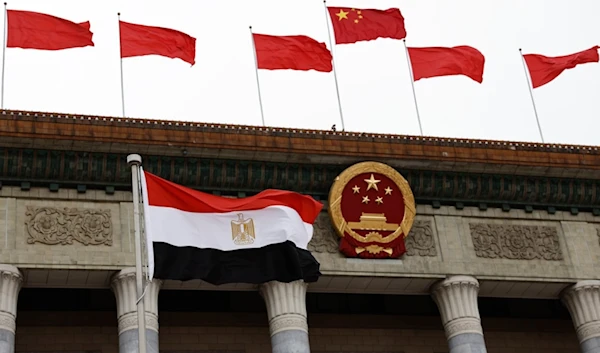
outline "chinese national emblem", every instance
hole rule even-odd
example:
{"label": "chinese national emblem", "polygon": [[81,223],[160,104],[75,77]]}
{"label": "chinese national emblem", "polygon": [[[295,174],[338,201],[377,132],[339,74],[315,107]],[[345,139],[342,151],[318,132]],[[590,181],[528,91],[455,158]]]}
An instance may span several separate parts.
{"label": "chinese national emblem", "polygon": [[416,211],[414,197],[407,181],[396,170],[389,166],[378,162],[362,162],[349,167],[336,178],[329,193],[329,213],[334,227],[341,238],[340,251],[348,257],[354,257],[378,259],[387,258],[397,258],[406,252],[404,239],[408,234],[413,223]]}
{"label": "chinese national emblem", "polygon": [[244,215],[240,213],[237,215],[239,219],[231,221],[232,235],[232,239],[235,245],[248,245],[253,243],[255,239],[255,232],[254,223],[252,218],[244,219]]}

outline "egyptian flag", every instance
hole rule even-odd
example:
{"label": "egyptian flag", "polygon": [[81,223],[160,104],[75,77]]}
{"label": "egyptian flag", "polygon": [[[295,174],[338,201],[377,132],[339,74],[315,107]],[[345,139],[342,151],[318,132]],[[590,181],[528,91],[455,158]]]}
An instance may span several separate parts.
{"label": "egyptian flag", "polygon": [[148,247],[149,271],[156,279],[185,280],[199,279],[215,285],[231,283],[245,283],[258,284],[272,281],[289,282],[297,280],[314,283],[320,275],[319,264],[306,248],[313,235],[313,224],[323,205],[309,196],[282,190],[266,190],[254,196],[243,198],[228,198],[196,191],[168,181],[142,170],[141,174],[146,240]]}

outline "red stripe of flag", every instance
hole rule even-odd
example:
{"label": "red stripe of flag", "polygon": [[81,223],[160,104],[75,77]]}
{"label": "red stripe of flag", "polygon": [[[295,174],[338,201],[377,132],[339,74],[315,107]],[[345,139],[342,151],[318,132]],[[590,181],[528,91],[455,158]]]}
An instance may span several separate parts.
{"label": "red stripe of flag", "polygon": [[268,189],[263,191],[256,195],[244,198],[227,198],[198,191],[176,184],[144,171],[148,194],[149,206],[169,207],[189,212],[204,213],[221,213],[262,209],[269,206],[286,206],[295,210],[306,223],[312,224],[324,205],[309,196],[289,191]]}
{"label": "red stripe of flag", "polygon": [[93,34],[90,30],[90,22],[76,23],[57,17],[41,13],[27,11],[11,10],[7,10],[7,47],[14,47],[30,49],[51,50],[58,50],[81,47],[94,46],[92,39]]}
{"label": "red stripe of flag", "polygon": [[596,62],[600,60],[598,52],[599,46],[595,46],[583,51],[568,55],[555,57],[549,57],[538,54],[527,54],[523,55],[529,71],[533,88],[537,88],[550,82],[560,75],[564,70],[573,68],[580,64]]}
{"label": "red stripe of flag", "polygon": [[314,70],[322,72],[332,72],[332,56],[325,44],[317,41],[307,36],[298,35],[292,36],[278,36],[259,34],[253,34],[254,43],[257,57],[257,64],[259,69],[263,69],[276,70],[281,69],[304,70]]}
{"label": "red stripe of flag", "polygon": [[438,47],[408,48],[409,55],[412,67],[415,82],[420,79],[425,78],[453,75],[463,75],[468,77],[477,82],[482,83],[484,70],[485,58],[481,52],[476,49],[469,46],[458,46],[454,47]]}
{"label": "red stripe of flag", "polygon": [[121,58],[151,55],[158,55],[170,58],[178,58],[193,65],[195,62],[196,39],[185,33],[172,29],[135,24],[119,21],[121,50]]}

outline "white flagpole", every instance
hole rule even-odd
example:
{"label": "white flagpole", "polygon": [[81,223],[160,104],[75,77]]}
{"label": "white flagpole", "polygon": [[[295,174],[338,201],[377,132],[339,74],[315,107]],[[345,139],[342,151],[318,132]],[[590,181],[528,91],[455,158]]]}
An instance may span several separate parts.
{"label": "white flagpole", "polygon": [[120,13],[118,13],[119,38],[119,43],[120,63],[120,77],[121,93],[122,113],[122,117],[125,118],[125,111],[124,90],[123,69],[123,65],[122,50],[121,43],[120,22]]}
{"label": "white flagpole", "polygon": [[544,139],[539,119],[535,102],[533,94],[533,89],[531,81],[530,76],[526,62],[522,53],[522,49],[520,47],[519,50],[521,57],[524,69],[530,95],[534,112],[539,132],[542,142],[543,143],[545,142]]}
{"label": "white flagpole", "polygon": [[139,179],[140,167],[142,160],[140,155],[136,154],[131,154],[127,156],[127,163],[131,166],[132,180],[132,188],[134,215],[134,228],[136,273],[136,297],[138,298],[136,303],[138,320],[138,333],[139,353],[146,353],[146,336],[145,313],[144,289],[142,273],[142,252],[141,245],[140,212],[140,190]]}
{"label": "white flagpole", "polygon": [[144,289],[144,295],[153,278],[154,268],[154,255],[152,245],[152,240],[147,227],[145,215],[149,214],[147,200],[148,200],[147,193],[147,185],[145,179],[144,171],[142,166],[139,167],[140,173],[140,178],[141,198],[142,208],[140,209],[142,222],[141,223],[143,238],[142,250],[145,250],[144,254],[146,257],[146,262],[143,262],[143,266],[146,266],[146,277],[147,281],[146,285]]}
{"label": "white flagpole", "polygon": [[7,42],[7,2],[4,2],[4,19],[3,40],[2,63],[1,84],[1,88],[0,109],[4,109],[4,94],[5,72],[5,57]]}
{"label": "white flagpole", "polygon": [[261,115],[262,123],[263,126],[265,126],[265,123],[263,107],[261,93],[259,79],[258,66],[258,62],[255,43],[252,30],[252,26],[249,26],[250,33],[253,51],[255,66],[256,79],[258,92],[258,97]]}
{"label": "white flagpole", "polygon": [[335,68],[335,60],[333,56],[334,51],[333,44],[329,22],[330,22],[330,17],[329,13],[327,9],[326,0],[323,0],[324,8],[326,17],[326,24],[331,53],[332,53],[332,68],[335,84],[338,103],[339,112],[342,126],[342,131],[344,131],[345,127],[342,109],[337,76]]}
{"label": "white flagpole", "polygon": [[415,88],[414,83],[414,75],[413,73],[411,61],[408,49],[406,43],[406,39],[403,39],[403,42],[406,54],[407,61],[409,73],[410,73],[410,78],[413,95],[414,102],[420,131],[421,136],[423,136],[423,131],[417,101]]}

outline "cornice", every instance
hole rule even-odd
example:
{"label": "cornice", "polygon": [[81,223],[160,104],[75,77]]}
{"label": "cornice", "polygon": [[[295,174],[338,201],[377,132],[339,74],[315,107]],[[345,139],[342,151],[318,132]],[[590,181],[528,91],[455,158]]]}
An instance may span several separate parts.
{"label": "cornice", "polygon": [[[529,207],[570,210],[574,212],[589,210],[600,216],[600,179],[562,178],[538,176],[521,176],[505,173],[491,174],[424,170],[412,168],[395,168],[406,178],[418,203],[441,204],[455,204],[457,208],[472,204],[481,208],[492,207]],[[269,188],[291,190],[309,194],[325,199],[334,180],[348,165],[330,164],[306,164],[174,156],[142,155],[144,168],[148,171],[179,184],[209,192],[214,192],[243,197]],[[129,190],[131,181],[130,170],[126,162],[126,153],[112,153],[50,150],[0,147],[0,188],[4,185],[21,186],[22,191],[34,187],[49,187],[56,192],[60,188],[77,188],[78,192],[83,192],[87,189]]]}
{"label": "cornice", "polygon": [[400,172],[408,181],[418,203],[469,205],[505,207],[533,207],[569,209],[573,212],[588,209],[600,216],[600,148],[596,146],[583,146],[394,135],[174,121],[120,118],[36,112],[0,110],[0,185],[20,185],[24,191],[33,186],[47,186],[51,189],[77,187],[78,192],[85,192],[86,188],[130,189],[130,171],[126,163],[127,153],[142,154],[144,169],[177,183],[207,191],[252,194],[268,188],[289,189],[325,198],[334,179],[342,170],[355,163],[371,160],[388,164]]}
{"label": "cornice", "polygon": [[0,112],[0,144],[6,147],[48,149],[111,153],[135,153],[152,155],[181,157],[235,159],[247,161],[261,161],[310,164],[347,165],[366,160],[376,160],[401,169],[405,168],[476,173],[492,173],[579,178],[600,179],[600,148],[596,146],[586,146],[448,138],[299,129],[208,123],[105,117],[5,110]]}

